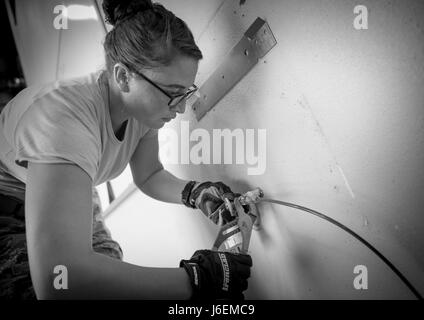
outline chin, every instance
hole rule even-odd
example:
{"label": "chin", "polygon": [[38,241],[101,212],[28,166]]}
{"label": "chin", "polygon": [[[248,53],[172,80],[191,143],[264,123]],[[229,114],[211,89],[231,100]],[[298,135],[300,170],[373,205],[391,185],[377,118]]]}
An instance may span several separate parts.
{"label": "chin", "polygon": [[162,128],[165,124],[166,123],[161,120],[157,120],[159,121],[152,122],[147,124],[147,126],[148,126],[153,129],[158,129]]}

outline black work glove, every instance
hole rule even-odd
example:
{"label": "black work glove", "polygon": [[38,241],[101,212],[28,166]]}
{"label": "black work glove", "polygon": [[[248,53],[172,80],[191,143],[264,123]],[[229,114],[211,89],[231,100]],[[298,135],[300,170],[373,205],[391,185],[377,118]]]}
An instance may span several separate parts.
{"label": "black work glove", "polygon": [[200,209],[208,218],[216,224],[222,225],[234,219],[230,212],[226,209],[217,212],[217,210],[224,202],[224,198],[228,198],[232,201],[238,194],[233,193],[231,189],[222,182],[211,182],[209,181],[201,183],[194,181],[190,181],[183,190],[182,202],[187,206]]}
{"label": "black work glove", "polygon": [[250,255],[242,254],[235,254],[226,252],[206,250],[197,250],[190,260],[180,260],[180,267],[184,267],[190,278],[193,290],[192,300],[210,300],[221,299],[244,300],[244,296],[242,292],[246,290],[248,286],[247,280],[250,276],[250,269],[252,265],[252,260]]}

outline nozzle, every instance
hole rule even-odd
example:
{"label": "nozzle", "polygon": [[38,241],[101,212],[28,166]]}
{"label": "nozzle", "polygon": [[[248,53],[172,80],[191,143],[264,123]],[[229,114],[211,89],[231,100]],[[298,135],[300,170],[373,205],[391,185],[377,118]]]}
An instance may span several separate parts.
{"label": "nozzle", "polygon": [[248,205],[250,208],[250,214],[256,217],[253,224],[253,229],[257,231],[261,229],[261,220],[260,213],[255,204],[259,202],[263,199],[264,195],[263,191],[259,188],[255,189],[247,192],[239,197],[239,200],[242,205]]}
{"label": "nozzle", "polygon": [[239,197],[239,200],[242,205],[246,205],[253,204],[258,202],[262,199],[264,195],[263,191],[259,188],[256,188],[256,189],[249,191]]}

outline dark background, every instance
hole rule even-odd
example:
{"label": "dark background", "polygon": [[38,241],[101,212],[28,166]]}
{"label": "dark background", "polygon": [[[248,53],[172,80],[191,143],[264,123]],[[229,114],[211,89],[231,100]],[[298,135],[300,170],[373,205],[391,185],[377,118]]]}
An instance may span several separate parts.
{"label": "dark background", "polygon": [[[0,1],[0,21],[2,48],[0,51],[0,112],[7,103],[21,90],[25,87],[25,82],[19,58],[10,26],[5,4],[4,1]],[[10,4],[14,4],[12,0]]]}

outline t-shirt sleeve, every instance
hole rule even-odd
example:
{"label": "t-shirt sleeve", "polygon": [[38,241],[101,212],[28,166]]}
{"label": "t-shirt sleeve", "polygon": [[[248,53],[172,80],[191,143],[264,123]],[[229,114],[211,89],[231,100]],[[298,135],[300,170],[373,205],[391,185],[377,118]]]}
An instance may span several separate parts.
{"label": "t-shirt sleeve", "polygon": [[71,163],[79,166],[94,180],[98,167],[100,156],[100,135],[98,131],[98,127],[90,113],[85,111],[81,106],[69,105],[63,101],[58,101],[45,97],[37,100],[31,105],[19,121],[16,127],[14,136],[16,151],[15,163],[20,166],[27,167],[28,161],[39,163]]}

